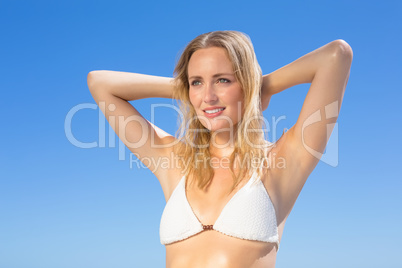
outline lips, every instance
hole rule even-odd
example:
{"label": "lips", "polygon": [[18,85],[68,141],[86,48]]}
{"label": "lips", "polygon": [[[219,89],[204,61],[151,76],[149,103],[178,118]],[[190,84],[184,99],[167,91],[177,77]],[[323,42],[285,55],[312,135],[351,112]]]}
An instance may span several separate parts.
{"label": "lips", "polygon": [[210,107],[208,108],[207,108],[203,110],[205,115],[206,116],[210,118],[216,117],[217,116],[221,114],[225,109],[225,107]]}
{"label": "lips", "polygon": [[204,111],[208,114],[218,113],[216,112],[222,111],[225,109],[223,108],[217,108],[215,109],[206,110]]}

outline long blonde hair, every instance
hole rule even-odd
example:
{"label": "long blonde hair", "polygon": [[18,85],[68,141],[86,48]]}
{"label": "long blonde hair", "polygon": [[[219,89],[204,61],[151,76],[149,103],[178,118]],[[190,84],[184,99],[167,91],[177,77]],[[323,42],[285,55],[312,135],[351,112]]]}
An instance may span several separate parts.
{"label": "long blonde hair", "polygon": [[[255,54],[253,46],[248,36],[243,33],[235,31],[215,31],[200,35],[194,39],[186,46],[177,63],[174,71],[175,87],[173,95],[179,102],[182,117],[176,137],[181,141],[175,146],[175,152],[181,159],[186,175],[191,175],[201,189],[206,188],[213,178],[214,171],[209,162],[211,158],[209,146],[202,146],[210,143],[211,134],[198,119],[194,120],[197,116],[196,112],[190,102],[189,93],[188,64],[193,53],[201,48],[218,47],[225,49],[232,63],[234,74],[243,91],[244,101],[243,115],[237,125],[234,137],[234,150],[230,156],[230,171],[234,180],[232,191],[247,174],[247,171],[256,171],[260,177],[263,173],[263,167],[256,168],[253,163],[267,163],[265,150],[267,143],[264,138],[263,128],[264,124],[261,107],[261,95],[262,73]],[[242,165],[235,174],[234,166],[237,160]],[[201,131],[186,131],[189,129]],[[196,158],[202,155],[202,159]]]}

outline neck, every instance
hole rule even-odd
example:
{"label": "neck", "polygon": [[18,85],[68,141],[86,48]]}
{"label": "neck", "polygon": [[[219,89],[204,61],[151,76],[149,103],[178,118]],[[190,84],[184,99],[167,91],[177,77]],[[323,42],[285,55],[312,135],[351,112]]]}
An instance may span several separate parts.
{"label": "neck", "polygon": [[211,133],[211,140],[209,145],[211,155],[213,155],[217,157],[228,157],[233,152],[234,148],[234,144],[235,140],[234,133],[230,131],[218,131],[220,132],[215,132]]}

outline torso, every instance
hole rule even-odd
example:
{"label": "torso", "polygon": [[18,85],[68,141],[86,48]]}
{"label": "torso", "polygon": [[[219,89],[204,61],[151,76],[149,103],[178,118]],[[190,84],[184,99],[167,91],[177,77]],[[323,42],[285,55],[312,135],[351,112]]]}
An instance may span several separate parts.
{"label": "torso", "polygon": [[[228,236],[213,230],[208,230],[197,234],[184,240],[166,245],[166,267],[171,268],[180,268],[184,267],[201,268],[224,268],[228,267],[233,268],[274,268],[275,266],[277,251],[277,245],[273,243],[245,240]],[[207,225],[214,224],[222,210],[235,193],[247,183],[247,180],[242,181],[232,193],[228,194],[233,182],[232,178],[228,170],[221,169],[219,170],[215,169],[215,174],[207,192],[200,190],[193,184],[187,184],[186,195],[188,201],[194,213],[202,223]],[[288,201],[281,201],[275,190],[277,186],[274,182],[285,179],[286,176],[294,176],[292,172],[283,172],[283,170],[282,169],[269,169],[261,179],[274,207],[277,220],[279,241],[281,240],[286,221],[293,205],[281,204]],[[167,201],[178,184],[183,175],[182,171],[178,169],[172,169],[169,171],[164,170],[164,175],[169,183],[164,185],[163,190]],[[276,142],[276,146],[272,148],[268,154],[269,159],[276,157],[278,152],[286,142],[289,130]]]}
{"label": "torso", "polygon": [[[181,241],[166,245],[166,267],[174,268],[189,267],[204,267],[223,268],[227,267],[236,268],[255,268],[264,267],[266,268],[275,267],[277,248],[276,244],[264,242],[246,240],[232,237],[225,235],[214,230],[209,230],[200,233]],[[195,184],[187,184],[187,189],[186,193],[187,199],[198,219],[205,225],[214,224],[216,220],[227,203],[237,191],[247,183],[247,180],[243,180],[234,191],[228,194],[233,182],[230,174],[228,170],[215,170],[215,174],[211,184],[206,191],[198,189]],[[283,231],[285,221],[279,222],[277,218],[279,235],[280,241]],[[177,175],[172,182],[172,191],[179,182],[181,176]],[[266,178],[261,178],[261,179],[268,193],[273,192],[267,187]],[[277,208],[276,201],[274,197],[270,195],[274,207]],[[181,173],[175,170],[175,174]]]}

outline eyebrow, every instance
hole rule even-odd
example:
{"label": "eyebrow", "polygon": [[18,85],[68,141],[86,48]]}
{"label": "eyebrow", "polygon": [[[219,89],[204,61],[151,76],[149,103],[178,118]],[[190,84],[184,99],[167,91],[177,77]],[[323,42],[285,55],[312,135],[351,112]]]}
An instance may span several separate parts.
{"label": "eyebrow", "polygon": [[[229,76],[234,76],[234,73],[218,73],[214,75],[213,74],[213,78],[214,78],[222,76],[226,76],[231,75]],[[193,76],[189,77],[189,79],[199,79],[203,77],[200,76]]]}

